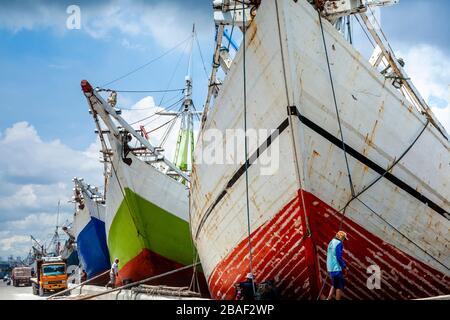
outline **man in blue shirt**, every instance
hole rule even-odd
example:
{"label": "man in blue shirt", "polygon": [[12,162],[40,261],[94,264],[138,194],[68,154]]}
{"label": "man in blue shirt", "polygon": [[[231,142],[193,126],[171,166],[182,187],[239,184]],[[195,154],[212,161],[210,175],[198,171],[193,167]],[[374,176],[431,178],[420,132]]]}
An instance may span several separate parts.
{"label": "man in blue shirt", "polygon": [[347,235],[344,231],[339,231],[334,239],[331,240],[328,246],[327,253],[327,270],[332,281],[332,286],[327,300],[331,300],[336,293],[336,300],[342,300],[343,292],[345,285],[344,277],[347,273],[346,265],[342,257],[343,248],[343,242],[347,239]]}

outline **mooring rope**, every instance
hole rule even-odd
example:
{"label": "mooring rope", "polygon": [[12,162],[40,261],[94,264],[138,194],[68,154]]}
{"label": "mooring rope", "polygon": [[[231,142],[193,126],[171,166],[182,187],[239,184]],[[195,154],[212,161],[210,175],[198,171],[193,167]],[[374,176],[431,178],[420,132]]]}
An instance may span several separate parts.
{"label": "mooring rope", "polygon": [[80,300],[87,300],[92,299],[96,297],[108,294],[114,292],[122,290],[135,286],[142,284],[161,278],[171,275],[175,273],[189,269],[196,266],[200,264],[200,262],[196,263],[198,264],[194,264],[186,266],[161,274],[154,276],[138,281],[128,284],[124,285],[120,287],[109,290],[96,294],[94,294],[82,297]]}
{"label": "mooring rope", "polygon": [[242,42],[243,54],[243,96],[244,118],[244,125],[245,141],[244,145],[245,159],[244,157],[245,165],[245,180],[246,202],[247,225],[248,239],[249,263],[249,269],[251,274],[253,275],[252,282],[253,293],[256,294],[255,281],[253,271],[253,259],[252,255],[251,232],[250,212],[249,201],[249,175],[248,170],[249,166],[248,151],[247,126],[247,98],[246,75],[246,31],[245,6],[243,2],[242,5],[243,27],[243,38]]}
{"label": "mooring rope", "polygon": [[95,280],[105,275],[110,272],[110,269],[109,269],[104,272],[98,275],[79,284],[71,288],[68,288],[62,291],[56,293],[48,297],[47,300],[51,300],[56,297],[66,293],[83,286],[86,285],[94,280]]}
{"label": "mooring rope", "polygon": [[[318,12],[319,22],[324,49],[329,77],[331,88],[334,105],[336,114],[339,131],[342,143],[342,148],[344,156],[345,162],[350,188],[352,198],[355,197],[355,191],[352,177],[349,165],[349,161],[347,156],[346,145],[342,128],[341,119],[337,101],[336,93],[334,83],[329,56],[323,25],[321,14],[319,9],[316,11]],[[318,294],[317,299],[319,299],[324,289],[329,276],[327,272],[327,276],[325,279],[321,279],[322,282],[322,286]],[[340,222],[339,230],[342,230],[342,227],[346,212],[346,208],[345,208],[341,217]]]}
{"label": "mooring rope", "polygon": [[343,133],[340,114],[337,101],[335,88],[332,74],[327,45],[324,31],[323,27],[323,23],[320,11],[318,11],[319,21],[321,32],[325,53],[328,71],[331,87],[334,105],[336,113],[338,125],[342,143],[342,147],[344,155],[347,173],[348,175],[349,183],[352,196],[355,196],[355,192],[354,188],[353,181],[349,165],[347,154],[345,141]]}

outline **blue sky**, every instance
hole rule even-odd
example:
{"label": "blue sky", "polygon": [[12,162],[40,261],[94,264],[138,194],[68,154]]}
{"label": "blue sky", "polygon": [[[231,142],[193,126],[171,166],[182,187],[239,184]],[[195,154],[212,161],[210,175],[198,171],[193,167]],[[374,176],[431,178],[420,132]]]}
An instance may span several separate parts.
{"label": "blue sky", "polygon": [[[0,1],[0,115],[0,146],[5,156],[0,163],[0,257],[14,252],[24,254],[30,244],[28,234],[33,233],[45,240],[56,220],[55,213],[58,200],[63,199],[63,217],[69,220],[72,208],[67,202],[71,195],[71,177],[83,176],[95,183],[101,183],[101,172],[95,143],[94,126],[79,86],[80,80],[87,79],[95,86],[102,85],[158,56],[189,36],[192,23],[196,23],[198,36],[208,73],[210,69],[214,32],[211,0],[141,0],[68,1],[54,0],[18,0],[14,1]],[[394,48],[406,59],[411,76],[428,101],[434,106],[442,121],[449,121],[447,86],[450,82],[450,23],[446,14],[450,11],[450,2],[443,0],[402,0],[399,6],[382,9],[382,25]],[[187,55],[182,46],[157,62],[109,87],[116,89],[150,90],[182,87],[187,66]],[[194,52],[194,99],[198,108],[202,105],[206,91],[206,78],[197,48]],[[66,29],[67,7],[73,4],[81,6],[81,30]],[[146,104],[146,94],[122,94],[119,101],[122,107],[132,107],[137,103]],[[365,40],[356,30],[356,46],[362,46]],[[181,61],[172,83],[168,86],[177,62]],[[154,95],[157,105],[162,95]]]}

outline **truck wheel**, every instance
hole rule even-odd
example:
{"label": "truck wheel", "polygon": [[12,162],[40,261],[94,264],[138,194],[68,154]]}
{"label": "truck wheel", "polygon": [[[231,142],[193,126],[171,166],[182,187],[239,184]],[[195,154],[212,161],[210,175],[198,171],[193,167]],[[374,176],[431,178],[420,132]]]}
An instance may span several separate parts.
{"label": "truck wheel", "polygon": [[41,286],[39,289],[39,296],[42,296],[40,297],[44,296],[44,290]]}

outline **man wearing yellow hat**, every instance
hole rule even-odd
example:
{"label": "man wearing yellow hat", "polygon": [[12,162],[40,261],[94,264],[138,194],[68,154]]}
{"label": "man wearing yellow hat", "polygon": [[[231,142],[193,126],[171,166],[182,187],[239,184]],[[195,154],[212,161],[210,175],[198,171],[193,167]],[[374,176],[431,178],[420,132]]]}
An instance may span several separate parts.
{"label": "man wearing yellow hat", "polygon": [[332,286],[328,297],[328,301],[332,299],[334,294],[336,294],[336,300],[341,300],[343,295],[343,291],[345,286],[344,276],[347,272],[346,265],[342,257],[342,253],[344,248],[343,243],[347,238],[347,234],[343,231],[339,231],[336,235],[330,242],[328,246],[327,253],[327,270],[332,281]]}

